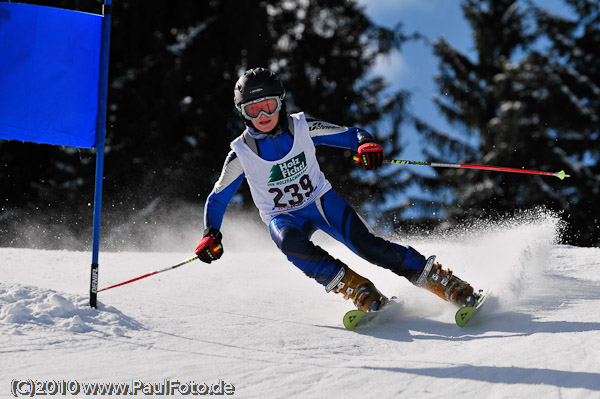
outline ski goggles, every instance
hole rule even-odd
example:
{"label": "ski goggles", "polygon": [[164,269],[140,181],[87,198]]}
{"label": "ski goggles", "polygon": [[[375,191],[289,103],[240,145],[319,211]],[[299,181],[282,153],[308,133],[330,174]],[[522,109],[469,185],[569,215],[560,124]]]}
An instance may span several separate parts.
{"label": "ski goggles", "polygon": [[261,114],[265,114],[267,117],[271,117],[277,114],[281,110],[282,104],[280,97],[276,96],[270,96],[258,99],[241,105],[241,112],[244,117],[251,120],[258,120]]}

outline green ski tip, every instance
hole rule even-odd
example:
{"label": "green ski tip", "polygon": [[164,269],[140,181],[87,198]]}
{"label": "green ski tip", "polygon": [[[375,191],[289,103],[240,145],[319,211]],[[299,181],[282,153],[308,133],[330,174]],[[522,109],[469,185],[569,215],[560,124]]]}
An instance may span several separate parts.
{"label": "green ski tip", "polygon": [[344,326],[349,330],[354,330],[361,320],[367,313],[363,311],[359,310],[351,310],[346,313],[344,317],[343,322]]}
{"label": "green ski tip", "polygon": [[562,170],[560,171],[555,174],[559,179],[564,180],[565,177],[570,177],[570,176],[566,174],[564,170]]}

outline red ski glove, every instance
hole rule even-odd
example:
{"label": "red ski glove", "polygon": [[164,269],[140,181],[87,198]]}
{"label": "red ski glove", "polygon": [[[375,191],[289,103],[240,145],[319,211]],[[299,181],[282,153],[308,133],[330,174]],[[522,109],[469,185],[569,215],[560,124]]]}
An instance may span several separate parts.
{"label": "red ski glove", "polygon": [[210,263],[214,260],[218,259],[222,256],[223,252],[223,248],[221,243],[222,235],[218,230],[213,228],[210,228],[205,232],[204,237],[199,243],[195,251],[196,254],[200,260],[206,263]]}
{"label": "red ski glove", "polygon": [[357,152],[354,158],[356,163],[360,163],[365,170],[375,170],[383,164],[384,157],[384,153],[382,147],[378,143],[374,142],[369,142],[359,145]]}

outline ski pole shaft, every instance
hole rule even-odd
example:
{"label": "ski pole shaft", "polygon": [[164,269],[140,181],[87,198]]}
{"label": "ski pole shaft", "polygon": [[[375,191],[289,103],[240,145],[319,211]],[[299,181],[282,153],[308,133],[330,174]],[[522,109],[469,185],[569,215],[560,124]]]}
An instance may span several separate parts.
{"label": "ski pole shaft", "polygon": [[427,166],[442,168],[458,168],[471,169],[486,170],[506,172],[552,176],[557,177],[562,180],[566,177],[571,177],[562,170],[558,172],[552,172],[538,171],[523,169],[483,165],[465,164],[442,163],[418,161],[400,160],[383,160],[384,163]]}
{"label": "ski pole shaft", "polygon": [[198,259],[196,255],[195,257],[188,259],[177,264],[172,266],[167,267],[163,269],[157,270],[129,280],[107,287],[98,290],[97,292],[105,291],[106,290],[124,285],[128,284],[141,279],[166,271],[171,270],[186,264]]}

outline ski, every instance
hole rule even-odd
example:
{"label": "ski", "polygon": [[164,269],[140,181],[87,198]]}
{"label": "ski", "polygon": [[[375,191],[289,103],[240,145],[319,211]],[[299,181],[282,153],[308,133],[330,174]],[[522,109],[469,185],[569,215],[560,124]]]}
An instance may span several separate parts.
{"label": "ski", "polygon": [[[367,312],[355,309],[347,312],[343,318],[343,324],[346,329],[353,330],[367,326],[377,319],[386,310],[392,305],[398,303],[396,298],[392,298],[384,307],[379,310],[371,312]],[[461,307],[455,314],[455,322],[460,327],[464,327],[475,313],[478,311],[487,299],[489,295],[489,289],[479,291],[479,300],[472,306]]]}
{"label": "ski", "polygon": [[360,326],[361,327],[367,325],[371,323],[387,309],[394,305],[394,304],[398,304],[396,297],[392,297],[387,304],[377,311],[367,312],[357,309],[351,310],[346,313],[343,318],[343,323],[345,328],[349,330],[353,330]]}
{"label": "ski", "polygon": [[479,292],[480,297],[476,303],[472,306],[466,306],[461,308],[456,312],[455,317],[456,324],[460,327],[464,327],[468,322],[473,315],[479,310],[489,296],[489,291],[487,288],[485,291],[481,290]]}
{"label": "ski", "polygon": [[352,310],[347,312],[344,316],[343,321],[344,327],[349,330],[354,330],[358,325],[363,324],[368,324],[369,321],[376,317],[378,312],[367,312],[360,310]]}

